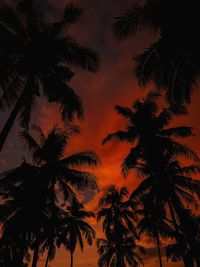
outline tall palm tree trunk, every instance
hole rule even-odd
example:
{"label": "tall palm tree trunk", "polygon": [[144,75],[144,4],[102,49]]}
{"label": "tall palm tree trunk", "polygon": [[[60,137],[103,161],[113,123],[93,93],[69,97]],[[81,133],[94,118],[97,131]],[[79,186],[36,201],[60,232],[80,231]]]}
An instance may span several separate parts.
{"label": "tall palm tree trunk", "polygon": [[70,267],[73,267],[73,252],[71,252],[71,258],[70,263]]}
{"label": "tall palm tree trunk", "polygon": [[46,257],[45,267],[48,267],[49,260],[50,254],[48,250],[47,259]]}
{"label": "tall palm tree trunk", "polygon": [[0,152],[2,151],[3,145],[4,145],[8,135],[12,127],[19,112],[22,106],[24,98],[24,89],[20,96],[18,100],[10,114],[9,117],[0,133]]}
{"label": "tall palm tree trunk", "polygon": [[32,265],[32,267],[37,267],[38,258],[39,250],[39,245],[38,242],[35,246],[34,251]]}
{"label": "tall palm tree trunk", "polygon": [[162,264],[162,260],[160,246],[160,242],[158,233],[156,230],[156,240],[158,252],[159,260],[160,267],[164,266]]}

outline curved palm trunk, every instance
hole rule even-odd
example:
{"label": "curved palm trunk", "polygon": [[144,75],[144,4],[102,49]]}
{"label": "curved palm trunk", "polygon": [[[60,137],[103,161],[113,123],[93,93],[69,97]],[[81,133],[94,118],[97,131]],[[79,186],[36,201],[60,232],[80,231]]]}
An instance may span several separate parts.
{"label": "curved palm trunk", "polygon": [[24,91],[23,91],[20,96],[18,100],[10,114],[9,117],[0,133],[0,152],[2,151],[3,145],[4,145],[10,131],[20,110],[22,106],[24,97]]}
{"label": "curved palm trunk", "polygon": [[160,267],[164,266],[162,264],[162,260],[160,246],[160,242],[158,233],[156,231],[156,240],[158,252],[159,260]]}
{"label": "curved palm trunk", "polygon": [[73,252],[71,252],[71,258],[70,263],[70,267],[73,267]]}

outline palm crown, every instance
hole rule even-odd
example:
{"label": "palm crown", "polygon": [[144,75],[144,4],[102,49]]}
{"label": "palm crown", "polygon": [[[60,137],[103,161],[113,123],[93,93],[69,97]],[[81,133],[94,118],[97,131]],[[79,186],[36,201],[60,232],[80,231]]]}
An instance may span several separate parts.
{"label": "palm crown", "polygon": [[68,143],[70,137],[75,134],[79,131],[77,127],[72,125],[67,129],[63,131],[56,127],[55,127],[49,132],[47,136],[43,133],[39,126],[34,126],[35,130],[38,135],[39,139],[35,140],[31,135],[26,132],[21,133],[25,146],[28,149],[32,156],[33,163],[40,168],[43,175],[47,179],[49,184],[53,187],[58,186],[60,193],[63,193],[64,199],[67,199],[72,192],[71,186],[78,190],[82,190],[86,188],[96,191],[98,190],[98,187],[96,177],[92,174],[88,172],[74,169],[74,167],[83,167],[87,166],[94,167],[100,163],[97,155],[92,151],[87,151],[75,153],[67,157],[64,156]]}
{"label": "palm crown", "polygon": [[157,40],[144,52],[135,58],[136,64],[136,74],[141,85],[145,85],[150,81],[155,82],[159,89],[164,90],[166,97],[170,102],[179,104],[187,102],[190,102],[191,93],[193,88],[196,86],[199,76],[200,70],[198,49],[200,40],[198,36],[199,28],[199,4],[197,0],[194,0],[190,3],[186,0],[180,2],[178,1],[172,1],[148,0],[143,3],[134,3],[130,9],[121,16],[116,18],[116,22],[114,24],[114,31],[118,39],[122,40],[127,38],[128,36],[133,35],[142,30],[149,30],[155,32]]}
{"label": "palm crown", "polygon": [[1,148],[18,113],[22,126],[28,128],[31,112],[38,96],[42,95],[46,97],[48,101],[57,103],[61,112],[63,120],[70,119],[76,114],[80,117],[83,115],[82,103],[80,98],[68,84],[74,74],[68,67],[71,66],[79,66],[93,72],[97,72],[99,59],[95,51],[83,46],[80,46],[73,38],[69,36],[68,27],[77,21],[82,13],[82,9],[77,7],[72,4],[68,4],[64,11],[62,19],[56,22],[50,23],[45,19],[43,11],[40,6],[39,1],[33,0],[21,0],[14,8],[1,1],[0,6],[0,34],[2,41],[0,45],[0,67],[3,71],[1,82],[3,93],[0,100],[0,109],[3,110],[8,107],[14,107],[8,120],[1,133]]}
{"label": "palm crown", "polygon": [[184,138],[192,135],[192,128],[185,126],[167,128],[173,117],[175,111],[173,107],[166,108],[160,111],[157,101],[159,94],[150,92],[143,100],[138,100],[134,102],[132,108],[116,106],[117,112],[128,120],[127,126],[124,131],[121,130],[110,134],[104,139],[103,144],[104,144],[112,140],[117,141],[126,142],[133,145],[129,153],[123,162],[122,167],[122,173],[125,177],[133,167],[134,168],[139,159],[144,160],[151,161],[151,167],[153,163],[154,169],[157,165],[157,161],[168,152],[171,155],[182,155],[193,159],[198,160],[197,155],[185,145],[180,143],[173,138]]}

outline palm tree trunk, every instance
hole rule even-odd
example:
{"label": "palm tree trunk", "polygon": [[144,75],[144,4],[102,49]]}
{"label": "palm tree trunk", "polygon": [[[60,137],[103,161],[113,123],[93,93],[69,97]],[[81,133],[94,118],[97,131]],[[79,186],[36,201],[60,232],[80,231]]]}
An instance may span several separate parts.
{"label": "palm tree trunk", "polygon": [[39,243],[36,243],[34,250],[33,259],[32,263],[32,267],[37,267],[38,258],[39,250]]}
{"label": "palm tree trunk", "polygon": [[156,230],[156,240],[158,252],[159,259],[160,267],[162,267],[162,260],[160,247],[160,243],[159,236]]}
{"label": "palm tree trunk", "polygon": [[19,112],[22,106],[24,98],[24,89],[20,96],[18,100],[10,114],[9,117],[0,133],[0,152],[2,151],[3,145],[4,145],[8,135],[12,127]]}
{"label": "palm tree trunk", "polygon": [[48,267],[49,260],[50,254],[48,250],[47,259],[46,257],[45,267]]}
{"label": "palm tree trunk", "polygon": [[73,267],[73,252],[71,252],[71,256],[70,267]]}

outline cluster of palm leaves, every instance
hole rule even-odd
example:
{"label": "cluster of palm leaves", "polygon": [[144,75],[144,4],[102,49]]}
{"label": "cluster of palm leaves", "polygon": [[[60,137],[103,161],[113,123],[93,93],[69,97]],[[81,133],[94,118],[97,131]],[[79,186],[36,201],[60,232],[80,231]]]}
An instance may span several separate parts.
{"label": "cluster of palm leaves", "polygon": [[83,109],[81,99],[69,85],[70,80],[74,76],[74,72],[69,68],[72,66],[78,66],[84,69],[94,72],[98,71],[99,59],[95,51],[80,45],[69,35],[69,27],[78,20],[81,15],[83,10],[71,4],[66,5],[62,18],[58,21],[50,23],[45,17],[44,10],[41,8],[40,1],[34,0],[20,0],[17,5],[13,7],[8,5],[5,1],[0,1],[0,36],[1,40],[0,49],[0,88],[2,92],[0,100],[0,111],[5,110],[7,108],[13,108],[0,134],[0,151],[3,146],[16,118],[19,117],[20,123],[22,127],[28,129],[31,113],[39,96],[45,96],[49,102],[56,103],[59,107],[63,120],[71,119],[76,115],[79,117],[83,116]]}
{"label": "cluster of palm leaves", "polygon": [[[81,166],[97,166],[99,162],[97,155],[91,151],[87,151],[76,153],[66,157],[64,155],[70,136],[78,131],[74,126],[64,131],[57,128],[53,128],[46,137],[39,127],[34,127],[38,134],[38,142],[26,132],[22,133],[23,139],[28,150],[31,154],[31,164],[24,161],[19,167],[2,173],[0,177],[1,191],[0,220],[2,224],[2,235],[0,251],[1,257],[1,266],[12,266],[23,266],[23,262],[29,262],[30,258],[30,251],[33,251],[32,267],[36,267],[38,260],[40,254],[46,253],[47,257],[45,267],[47,267],[50,260],[53,260],[57,249],[63,246],[71,253],[71,266],[73,266],[73,254],[78,243],[83,250],[83,236],[90,246],[95,235],[95,232],[85,219],[92,217],[94,213],[85,210],[83,204],[78,201],[76,193],[87,189],[96,192],[98,188],[96,177],[92,174],[88,172],[79,170]],[[8,262],[7,256],[10,252],[10,257]],[[10,251],[6,251],[9,247]]]}
{"label": "cluster of palm leaves", "polygon": [[154,82],[158,89],[164,91],[167,100],[174,104],[179,105],[185,103],[189,103],[191,99],[191,92],[197,84],[200,72],[199,57],[199,46],[200,42],[199,33],[199,22],[200,6],[198,0],[193,0],[189,2],[187,0],[179,1],[146,0],[144,1],[134,1],[132,7],[121,16],[117,18],[114,24],[114,32],[119,40],[124,40],[142,30],[148,30],[154,32],[157,40],[141,54],[134,58],[136,65],[135,71],[140,85],[144,86],[150,82]]}
{"label": "cluster of palm leaves", "polygon": [[98,265],[99,267],[114,266],[119,267],[134,266],[136,267],[143,263],[141,256],[141,253],[144,253],[144,248],[136,242],[139,238],[137,235],[134,223],[137,219],[137,215],[134,211],[134,203],[128,199],[128,190],[124,187],[118,189],[114,186],[110,186],[106,191],[103,197],[100,199],[99,204],[100,209],[96,216],[98,221],[103,218],[103,230],[105,234],[105,238],[97,239],[98,252],[100,256],[99,258]]}
{"label": "cluster of palm leaves", "polygon": [[[160,266],[162,266],[162,261],[160,247],[160,237],[166,238],[171,237],[178,243],[168,247],[168,257],[183,259],[185,266],[191,266],[190,263],[195,261],[199,267],[199,258],[200,240],[197,234],[199,230],[199,223],[197,218],[190,212],[198,206],[198,201],[200,197],[200,181],[192,178],[193,175],[200,173],[199,159],[195,152],[178,140],[181,138],[185,138],[192,135],[192,127],[183,126],[170,128],[167,127],[174,115],[174,110],[170,107],[163,109],[159,109],[158,101],[158,94],[150,92],[144,99],[135,101],[131,108],[118,106],[116,108],[119,114],[125,117],[128,121],[126,128],[117,132],[109,134],[103,141],[104,144],[112,140],[130,143],[132,147],[129,153],[122,163],[122,175],[126,177],[132,172],[144,179],[130,196],[130,200],[137,204],[137,212],[139,219],[137,226],[139,232],[139,236],[144,233],[156,240],[159,254]],[[190,160],[188,165],[183,164],[186,160]],[[174,252],[175,249],[179,250],[179,256]]]}

